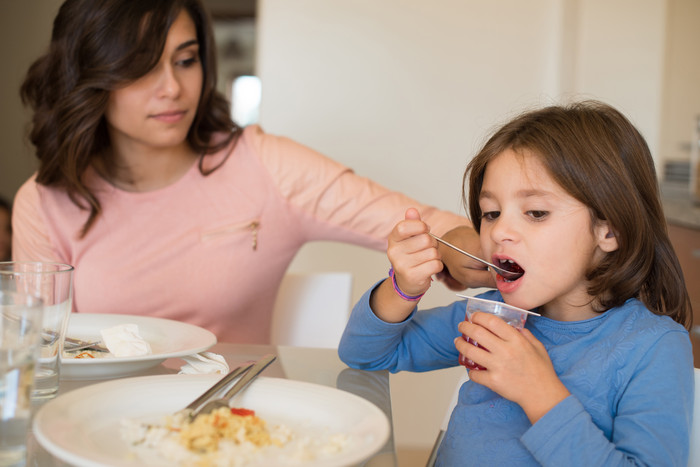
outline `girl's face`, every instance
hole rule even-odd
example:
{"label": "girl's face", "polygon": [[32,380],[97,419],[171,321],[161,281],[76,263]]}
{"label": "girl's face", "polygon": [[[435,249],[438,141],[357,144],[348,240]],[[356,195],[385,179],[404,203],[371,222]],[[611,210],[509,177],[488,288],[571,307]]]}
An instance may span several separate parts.
{"label": "girl's face", "polygon": [[203,71],[200,59],[195,25],[187,12],[182,10],[169,30],[164,50],[158,64],[149,73],[127,86],[111,92],[105,117],[108,125],[111,141],[120,151],[171,148],[183,144],[196,113],[200,98],[203,80]]}
{"label": "girl's face", "polygon": [[568,321],[584,319],[593,316],[591,298],[587,292],[586,271],[605,254],[599,244],[607,242],[602,248],[615,239],[606,239],[607,225],[602,222],[592,225],[590,210],[570,195],[552,179],[539,159],[531,154],[518,154],[508,149],[487,164],[479,201],[482,213],[480,237],[483,252],[495,265],[502,261],[513,261],[524,270],[524,275],[516,281],[508,282],[497,275],[497,286],[507,303],[526,309],[540,307],[539,311],[550,318]]}

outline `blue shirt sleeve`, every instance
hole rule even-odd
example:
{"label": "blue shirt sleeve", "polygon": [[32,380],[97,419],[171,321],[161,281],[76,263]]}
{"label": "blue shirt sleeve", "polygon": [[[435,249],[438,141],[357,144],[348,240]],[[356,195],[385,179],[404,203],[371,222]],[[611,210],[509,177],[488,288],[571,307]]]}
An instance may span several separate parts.
{"label": "blue shirt sleeve", "polygon": [[352,368],[368,370],[410,371],[419,372],[450,367],[458,365],[458,352],[455,348],[453,342],[460,334],[457,330],[457,324],[465,319],[465,305],[460,301],[444,307],[418,311],[414,310],[406,320],[400,323],[387,323],[378,318],[370,308],[369,299],[372,292],[380,283],[376,283],[359,301],[353,309],[338,349],[341,360]]}

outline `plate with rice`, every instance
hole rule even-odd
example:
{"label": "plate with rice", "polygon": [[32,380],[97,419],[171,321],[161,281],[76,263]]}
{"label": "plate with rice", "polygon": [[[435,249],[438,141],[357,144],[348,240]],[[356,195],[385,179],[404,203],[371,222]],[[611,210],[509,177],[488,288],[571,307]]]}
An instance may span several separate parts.
{"label": "plate with rice", "polygon": [[381,450],[389,440],[390,424],[384,412],[367,400],[354,394],[327,386],[281,378],[259,377],[244,391],[231,401],[231,410],[226,409],[191,424],[172,416],[212,385],[221,375],[156,375],[114,380],[84,387],[62,394],[42,407],[35,417],[33,431],[39,443],[54,456],[75,466],[223,466],[227,467],[292,466],[334,467],[359,464]]}

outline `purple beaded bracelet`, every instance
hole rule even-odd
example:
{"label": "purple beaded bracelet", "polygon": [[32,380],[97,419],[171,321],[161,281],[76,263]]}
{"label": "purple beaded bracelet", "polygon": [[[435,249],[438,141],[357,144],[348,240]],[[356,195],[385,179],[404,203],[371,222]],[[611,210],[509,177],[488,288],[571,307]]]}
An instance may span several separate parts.
{"label": "purple beaded bracelet", "polygon": [[397,284],[394,272],[393,267],[389,271],[389,275],[392,281],[393,287],[397,294],[405,300],[410,301],[417,301],[421,299],[425,292],[419,295],[415,296],[410,296],[401,291]]}

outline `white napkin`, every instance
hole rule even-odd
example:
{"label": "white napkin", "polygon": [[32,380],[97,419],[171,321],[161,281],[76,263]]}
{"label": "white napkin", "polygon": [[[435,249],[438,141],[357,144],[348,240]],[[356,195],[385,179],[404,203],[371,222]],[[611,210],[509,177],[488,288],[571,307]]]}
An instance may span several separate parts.
{"label": "white napkin", "polygon": [[223,356],[210,352],[202,352],[202,353],[181,357],[188,363],[180,368],[179,374],[211,374],[215,373],[222,374],[227,374],[229,371],[229,367]]}
{"label": "white napkin", "polygon": [[152,353],[149,343],[140,336],[137,324],[124,324],[101,330],[100,332],[103,342],[112,355],[116,357],[128,357],[148,355]]}

